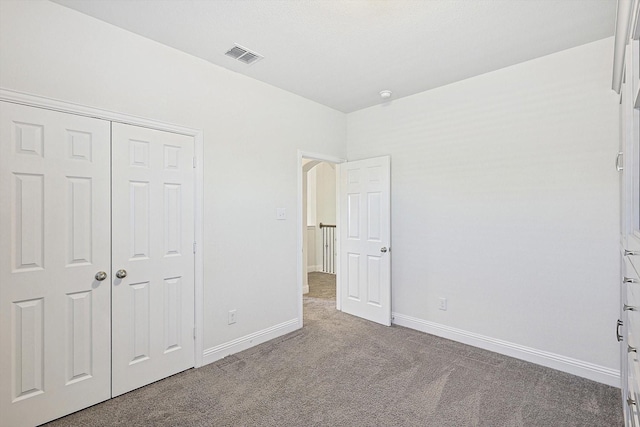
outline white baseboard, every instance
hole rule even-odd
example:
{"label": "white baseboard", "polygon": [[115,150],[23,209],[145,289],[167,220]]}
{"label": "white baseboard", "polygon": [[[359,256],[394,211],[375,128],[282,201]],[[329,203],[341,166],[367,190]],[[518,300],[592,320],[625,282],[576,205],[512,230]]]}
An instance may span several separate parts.
{"label": "white baseboard", "polygon": [[308,267],[307,271],[310,272],[321,272],[322,270],[322,265],[308,265]]}
{"label": "white baseboard", "polygon": [[203,365],[209,364],[225,357],[239,352],[294,331],[301,327],[299,319],[295,318],[251,334],[247,335],[217,346],[203,350]]}
{"label": "white baseboard", "polygon": [[409,316],[397,313],[392,313],[392,323],[473,346],[512,357],[561,371],[619,388],[620,384],[620,371],[572,358],[544,351],[497,339],[455,328]]}
{"label": "white baseboard", "polygon": [[303,285],[303,295],[309,293],[309,285],[307,284],[308,285]]}

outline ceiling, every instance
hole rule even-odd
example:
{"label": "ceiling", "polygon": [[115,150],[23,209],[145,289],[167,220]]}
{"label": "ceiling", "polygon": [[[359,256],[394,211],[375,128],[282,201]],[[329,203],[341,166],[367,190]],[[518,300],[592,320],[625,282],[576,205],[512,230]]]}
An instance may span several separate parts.
{"label": "ceiling", "polygon": [[[392,100],[614,35],[617,0],[52,0],[58,3],[223,67],[278,87],[346,113],[381,103],[380,90],[392,90]],[[223,55],[236,43],[265,56],[261,61],[248,65]]]}

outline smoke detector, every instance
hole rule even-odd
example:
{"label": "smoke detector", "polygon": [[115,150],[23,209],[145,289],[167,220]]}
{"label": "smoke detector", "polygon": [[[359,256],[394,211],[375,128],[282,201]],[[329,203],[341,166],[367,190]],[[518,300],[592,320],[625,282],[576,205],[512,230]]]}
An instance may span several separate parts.
{"label": "smoke detector", "polygon": [[264,58],[263,56],[242,46],[236,44],[225,53],[225,55],[230,57],[241,62],[249,65],[254,63]]}
{"label": "smoke detector", "polygon": [[391,97],[392,93],[390,90],[382,90],[379,94],[382,99],[385,100],[389,99]]}

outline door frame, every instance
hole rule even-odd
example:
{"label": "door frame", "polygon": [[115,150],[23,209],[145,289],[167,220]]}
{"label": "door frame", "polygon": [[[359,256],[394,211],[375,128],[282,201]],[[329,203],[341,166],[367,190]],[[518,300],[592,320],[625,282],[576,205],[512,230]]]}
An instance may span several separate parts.
{"label": "door frame", "polygon": [[[303,234],[307,227],[302,225],[307,223],[303,218],[303,184],[303,159],[316,160],[335,164],[337,166],[347,161],[346,159],[323,154],[298,150],[297,155],[297,204],[296,208],[297,222],[297,276],[296,281],[297,285],[296,290],[298,305],[298,326],[303,328],[303,286],[304,282],[303,277]],[[336,179],[336,232],[335,236],[337,243],[335,248],[337,253],[335,264],[336,278],[336,306],[337,310],[341,310],[341,305],[339,296],[340,284],[340,224],[339,211],[340,213],[340,204],[339,179]],[[336,177],[338,177],[339,167],[336,167]]]}
{"label": "door frame", "polygon": [[4,88],[0,88],[0,100],[12,103],[105,120],[184,135],[192,137],[194,141],[195,164],[194,219],[194,230],[196,249],[194,256],[194,323],[195,331],[194,350],[195,356],[194,367],[198,368],[203,365],[203,327],[204,323],[203,290],[203,199],[204,195],[203,188],[203,130],[185,127],[169,123],[127,114],[115,112],[41,96],[25,93]]}

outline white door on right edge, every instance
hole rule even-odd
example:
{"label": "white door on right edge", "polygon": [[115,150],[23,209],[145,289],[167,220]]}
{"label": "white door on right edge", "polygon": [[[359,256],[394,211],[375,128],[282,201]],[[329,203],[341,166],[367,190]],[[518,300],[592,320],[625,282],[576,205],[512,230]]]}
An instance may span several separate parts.
{"label": "white door on right edge", "polygon": [[340,243],[341,307],[344,312],[388,326],[391,322],[390,238],[390,156],[381,157],[344,163],[340,165]]}

